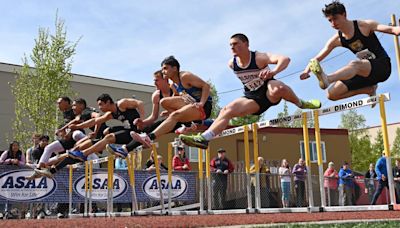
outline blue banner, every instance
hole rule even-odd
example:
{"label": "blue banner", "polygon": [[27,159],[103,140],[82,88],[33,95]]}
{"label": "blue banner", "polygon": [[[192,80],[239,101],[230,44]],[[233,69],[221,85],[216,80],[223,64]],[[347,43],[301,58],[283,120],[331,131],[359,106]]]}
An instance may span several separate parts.
{"label": "blue banner", "polygon": [[[15,166],[5,165],[0,165],[0,204],[7,201],[28,202],[57,202],[66,203],[69,199],[69,169],[66,168],[56,173],[53,179],[43,177],[33,180],[26,180],[25,177],[33,173],[33,169],[23,168],[19,168]],[[172,184],[171,191],[172,199],[187,202],[196,202],[197,190],[196,173],[192,172],[174,172],[172,176]],[[160,192],[155,173],[151,172],[135,170],[135,189],[138,202],[156,201],[160,199]],[[124,203],[131,202],[132,191],[127,170],[115,170],[113,178],[113,184],[114,188],[113,195],[113,201],[116,203]],[[92,198],[93,201],[107,201],[108,174],[106,169],[93,169]],[[73,171],[73,202],[83,202],[85,195],[85,186],[84,169],[77,169]],[[164,199],[168,199],[168,177],[167,173],[161,173],[161,188]]]}

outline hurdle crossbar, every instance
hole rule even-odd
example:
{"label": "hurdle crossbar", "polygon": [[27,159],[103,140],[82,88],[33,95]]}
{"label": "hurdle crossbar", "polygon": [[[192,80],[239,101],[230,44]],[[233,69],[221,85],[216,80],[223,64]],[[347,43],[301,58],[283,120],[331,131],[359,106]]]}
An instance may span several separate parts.
{"label": "hurdle crossbar", "polygon": [[327,108],[323,108],[318,110],[318,115],[321,116],[331,114],[333,113],[346,111],[363,107],[368,106],[379,103],[379,96],[383,95],[384,99],[385,102],[390,100],[390,95],[389,93],[386,93],[382,94],[378,94],[378,95],[356,100],[351,101],[336,105]]}
{"label": "hurdle crossbar", "polygon": [[[91,160],[89,161],[92,161],[93,164],[99,164],[103,163],[108,162],[108,157],[104,157],[102,158]],[[81,166],[81,163],[79,163],[71,165],[73,169],[78,168]]]}

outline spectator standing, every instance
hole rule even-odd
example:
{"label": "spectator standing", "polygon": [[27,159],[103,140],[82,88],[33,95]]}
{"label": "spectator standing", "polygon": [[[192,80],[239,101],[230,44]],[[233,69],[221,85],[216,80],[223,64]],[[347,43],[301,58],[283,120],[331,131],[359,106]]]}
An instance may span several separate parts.
{"label": "spectator standing", "polygon": [[173,170],[182,171],[190,171],[191,169],[190,163],[188,157],[187,159],[184,147],[178,147],[177,150],[178,152],[173,158],[172,164]]}
{"label": "spectator standing", "polygon": [[353,178],[354,176],[352,171],[349,167],[349,163],[345,162],[344,163],[338,174],[339,178],[339,205],[341,206],[345,206],[352,205],[353,191],[354,185]]}
{"label": "spectator standing", "polygon": [[396,197],[396,203],[399,204],[400,202],[400,158],[396,158],[395,163],[395,167],[393,169],[394,184]]}
{"label": "spectator standing", "polygon": [[214,205],[213,209],[222,209],[226,208],[226,195],[228,174],[234,171],[234,167],[231,161],[226,157],[226,153],[225,149],[221,148],[217,150],[218,154],[217,157],[213,158],[210,163],[210,168],[212,173],[212,185],[213,193]]}
{"label": "spectator standing", "polygon": [[295,184],[296,198],[296,206],[299,207],[304,207],[305,205],[305,183],[307,172],[307,168],[303,159],[301,157],[298,162],[293,168],[292,172],[295,176],[294,177]]}
{"label": "spectator standing", "polygon": [[[270,205],[270,196],[271,198],[270,189],[270,181],[269,177],[270,173],[270,170],[267,165],[266,165],[263,157],[258,157],[257,161],[259,162],[260,183],[260,188],[261,206],[262,208],[269,207]],[[253,205],[255,205],[255,193],[256,179],[255,175],[252,175],[251,180],[252,187],[252,191]],[[256,173],[255,164],[254,164],[250,167],[250,171],[251,175]]]}
{"label": "spectator standing", "polygon": [[328,198],[327,197],[328,202],[328,206],[337,206],[338,204],[338,172],[335,170],[333,162],[329,162],[328,167],[324,173],[324,187],[326,191]]}
{"label": "spectator standing", "polygon": [[377,176],[376,172],[375,171],[375,166],[372,162],[371,164],[370,162],[369,169],[365,174],[364,176],[365,178],[365,193],[368,194],[369,202],[372,202],[373,197],[375,190],[375,180]]}
{"label": "spectator standing", "polygon": [[26,150],[26,156],[25,154],[26,162],[26,166],[31,167],[29,168],[35,169],[36,167],[36,163],[34,161],[32,153],[34,149],[38,146],[40,140],[41,134],[35,133],[34,133],[31,138],[32,140],[33,146]]}
{"label": "spectator standing", "polygon": [[386,159],[384,152],[383,152],[381,157],[377,160],[375,167],[375,171],[377,176],[378,182],[378,187],[375,192],[372,199],[371,204],[371,205],[375,205],[377,200],[379,197],[384,187],[388,188],[387,170]]}
{"label": "spectator standing", "polygon": [[285,208],[289,207],[290,198],[291,184],[291,178],[290,173],[291,173],[288,161],[285,159],[283,159],[281,165],[281,167],[279,167],[278,172],[280,176],[281,181],[282,201],[282,206]]}

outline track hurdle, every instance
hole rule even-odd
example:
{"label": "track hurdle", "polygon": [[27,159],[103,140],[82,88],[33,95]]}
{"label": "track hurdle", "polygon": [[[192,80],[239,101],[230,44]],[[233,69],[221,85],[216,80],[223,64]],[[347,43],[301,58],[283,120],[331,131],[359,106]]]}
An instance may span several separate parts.
{"label": "track hurdle", "polygon": [[128,167],[128,171],[129,175],[131,188],[132,192],[132,203],[131,207],[132,207],[131,215],[134,215],[135,211],[139,210],[138,209],[136,194],[135,181],[135,162],[132,154],[130,152],[126,158],[126,159]]}
{"label": "track hurdle", "polygon": [[[399,78],[400,76],[400,52],[399,41],[398,36],[394,35],[393,38],[394,36],[394,42],[395,50],[396,54],[397,66],[399,73]],[[391,24],[392,26],[396,26],[396,19],[394,14],[392,14],[391,17]],[[399,19],[399,23],[400,25],[400,21]]]}
{"label": "track hurdle", "polygon": [[203,213],[204,209],[204,202],[203,198],[204,194],[204,187],[203,170],[203,152],[201,148],[198,148],[198,162],[199,182],[200,190],[199,188],[199,193],[200,209],[199,213]]}
{"label": "track hurdle", "polygon": [[[308,195],[310,212],[315,211],[313,192],[312,185],[312,175],[310,157],[309,137],[308,126],[308,118],[307,113],[304,112],[302,115],[302,122],[303,132],[304,146],[305,156],[305,160],[307,171],[307,183]],[[319,211],[319,210],[320,209],[316,210]]]}
{"label": "track hurdle", "polygon": [[325,202],[326,202],[325,194],[321,192],[321,201],[322,207],[324,211],[354,211],[371,209],[376,210],[388,210],[394,203],[394,195],[393,176],[391,168],[390,150],[389,149],[386,120],[386,116],[385,112],[384,103],[385,102],[390,100],[390,94],[388,93],[378,95],[348,102],[317,110],[314,111],[315,134],[317,150],[317,154],[319,170],[320,188],[322,191],[323,187],[323,178],[322,161],[321,142],[319,124],[319,117],[321,116],[350,110],[368,106],[379,103],[383,137],[384,139],[384,147],[386,152],[388,176],[389,184],[389,191],[390,195],[391,205],[378,205],[356,206],[344,206],[330,207],[326,206]]}
{"label": "track hurdle", "polygon": [[261,199],[260,194],[261,196],[260,189],[260,174],[259,169],[260,171],[258,159],[259,155],[258,146],[258,129],[257,124],[253,123],[252,125],[253,131],[253,144],[254,150],[253,148],[254,158],[254,163],[256,172],[255,176],[256,180],[255,187],[255,208],[258,212],[261,207]]}
{"label": "track hurdle", "polygon": [[158,161],[158,155],[157,151],[156,144],[153,143],[152,146],[152,148],[154,156],[154,162],[156,169],[156,174],[158,187],[160,196],[161,213],[162,215],[165,211],[164,199],[163,192],[161,186],[161,178],[160,169],[159,165],[160,165]]}
{"label": "track hurdle", "polygon": [[173,170],[172,165],[172,144],[170,143],[168,143],[168,213],[171,214],[172,212],[172,168]]}
{"label": "track hurdle", "polygon": [[207,211],[211,211],[212,206],[211,197],[211,189],[210,166],[210,151],[208,147],[206,150],[206,177],[207,195]]}

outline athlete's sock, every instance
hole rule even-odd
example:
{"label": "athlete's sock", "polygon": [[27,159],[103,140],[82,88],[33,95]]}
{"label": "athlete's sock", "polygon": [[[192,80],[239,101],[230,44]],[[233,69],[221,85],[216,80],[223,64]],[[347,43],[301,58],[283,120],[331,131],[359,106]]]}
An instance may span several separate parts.
{"label": "athlete's sock", "polygon": [[202,137],[208,141],[209,141],[215,137],[215,133],[213,131],[209,130],[208,130],[201,134]]}
{"label": "athlete's sock", "polygon": [[133,150],[141,145],[139,142],[133,140],[127,144],[126,145],[126,149],[129,153],[129,151],[133,151]]}

